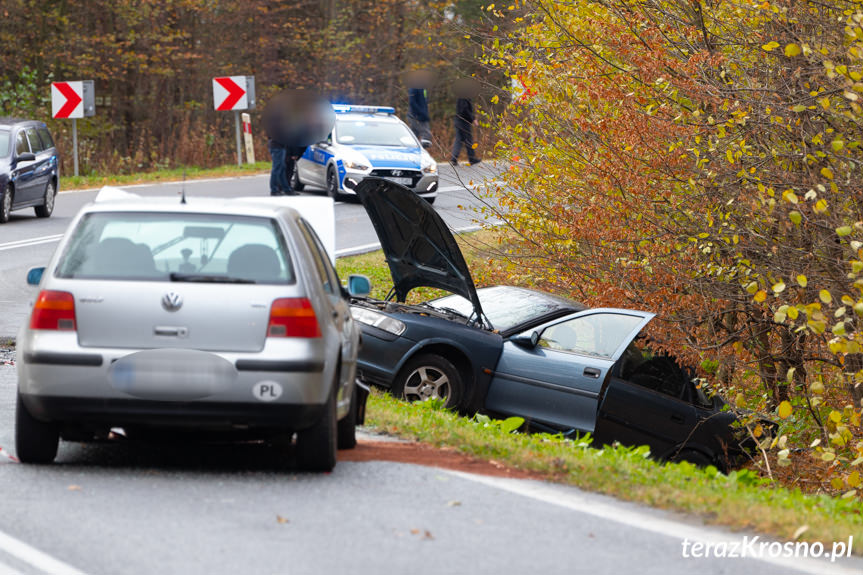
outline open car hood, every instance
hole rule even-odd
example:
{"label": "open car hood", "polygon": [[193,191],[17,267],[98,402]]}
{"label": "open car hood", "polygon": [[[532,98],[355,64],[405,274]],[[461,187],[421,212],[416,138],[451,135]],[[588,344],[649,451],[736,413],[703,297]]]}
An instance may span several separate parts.
{"label": "open car hood", "polygon": [[480,322],[485,323],[478,295],[465,260],[452,234],[442,219],[430,204],[407,188],[380,178],[365,177],[357,188],[356,192],[372,222],[385,254],[394,284],[394,290],[398,301],[404,302],[410,290],[417,287],[439,288],[464,297],[472,303],[476,317]]}

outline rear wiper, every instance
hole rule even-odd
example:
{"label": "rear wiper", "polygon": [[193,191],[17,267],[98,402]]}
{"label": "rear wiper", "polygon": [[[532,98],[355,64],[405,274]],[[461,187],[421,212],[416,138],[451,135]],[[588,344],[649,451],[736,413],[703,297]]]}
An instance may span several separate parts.
{"label": "rear wiper", "polygon": [[429,308],[439,313],[447,313],[468,319],[468,317],[462,313],[454,309],[447,307],[442,306],[440,307],[431,305],[427,302],[423,302],[421,305]]}
{"label": "rear wiper", "polygon": [[169,275],[172,282],[185,282],[208,283],[224,283],[247,284],[255,284],[255,280],[227,276],[199,274],[192,274],[173,272]]}

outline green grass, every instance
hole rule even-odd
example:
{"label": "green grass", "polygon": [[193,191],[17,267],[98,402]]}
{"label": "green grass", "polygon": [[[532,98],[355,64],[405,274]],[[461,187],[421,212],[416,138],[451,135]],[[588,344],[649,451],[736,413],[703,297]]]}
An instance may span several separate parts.
{"label": "green grass", "polygon": [[270,162],[258,162],[254,164],[243,164],[243,166],[230,165],[213,168],[202,168],[194,166],[183,167],[133,174],[103,175],[61,176],[60,190],[68,190],[96,188],[108,185],[116,186],[155,182],[178,181],[185,179],[199,179],[219,177],[231,177],[257,174],[270,171],[271,166]]}
{"label": "green grass", "polygon": [[790,541],[801,526],[808,525],[800,540],[830,543],[854,537],[856,554],[863,554],[863,515],[859,500],[807,494],[772,483],[750,470],[740,470],[724,475],[712,467],[701,469],[687,463],[663,464],[650,459],[647,448],[592,448],[586,439],[571,440],[545,434],[506,433],[499,425],[474,421],[445,410],[430,402],[410,404],[374,390],[368,400],[366,424],[374,430],[440,447],[449,447],[471,456],[542,474],[551,480],[647,505],[699,515],[707,522],[737,529],[749,529]]}
{"label": "green grass", "polygon": [[[366,423],[378,431],[440,447],[451,447],[471,456],[542,474],[552,480],[639,503],[698,515],[708,522],[738,529],[750,529],[789,540],[800,527],[809,526],[799,539],[820,542],[846,541],[851,534],[857,542],[854,552],[863,555],[863,509],[858,498],[844,499],[827,495],[811,495],[762,478],[753,470],[740,470],[724,476],[714,468],[700,469],[687,463],[661,464],[649,458],[646,447],[634,449],[621,447],[600,449],[590,448],[587,441],[573,441],[542,434],[509,434],[493,423],[479,423],[438,408],[432,404],[410,404],[374,391],[369,399]],[[373,282],[373,297],[384,297],[393,284],[382,252],[376,252],[338,259],[337,268],[341,278],[353,273],[367,274]],[[467,262],[475,273],[487,265],[480,249],[469,247],[483,245],[490,232],[479,232],[460,239]]]}

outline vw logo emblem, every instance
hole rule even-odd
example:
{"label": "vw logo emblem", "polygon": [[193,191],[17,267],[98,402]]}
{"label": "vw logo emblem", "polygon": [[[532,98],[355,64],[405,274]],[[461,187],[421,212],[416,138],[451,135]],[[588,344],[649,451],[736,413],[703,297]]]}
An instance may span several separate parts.
{"label": "vw logo emblem", "polygon": [[399,177],[403,175],[403,171],[401,170],[392,170],[392,172],[391,172],[393,177]]}
{"label": "vw logo emblem", "polygon": [[169,292],[162,297],[162,305],[165,310],[170,311],[176,311],[180,309],[183,304],[183,300],[181,295],[175,292]]}

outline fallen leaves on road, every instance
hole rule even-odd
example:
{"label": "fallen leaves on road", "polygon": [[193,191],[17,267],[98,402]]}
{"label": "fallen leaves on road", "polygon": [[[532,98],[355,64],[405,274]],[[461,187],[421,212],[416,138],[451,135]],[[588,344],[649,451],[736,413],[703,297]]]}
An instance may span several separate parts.
{"label": "fallen leaves on road", "polygon": [[448,507],[452,507],[461,506],[461,502],[457,500],[452,500],[451,502],[450,500],[447,504]]}
{"label": "fallen leaves on road", "polygon": [[418,535],[422,532],[422,539],[427,540],[434,540],[434,537],[429,530],[411,529],[410,533],[414,535]]}
{"label": "fallen leaves on road", "polygon": [[81,491],[82,489],[83,488],[79,485],[71,484],[73,485],[69,485],[67,489],[70,491]]}
{"label": "fallen leaves on road", "polygon": [[280,524],[285,524],[289,523],[289,519],[277,514],[276,517],[277,522]]}

